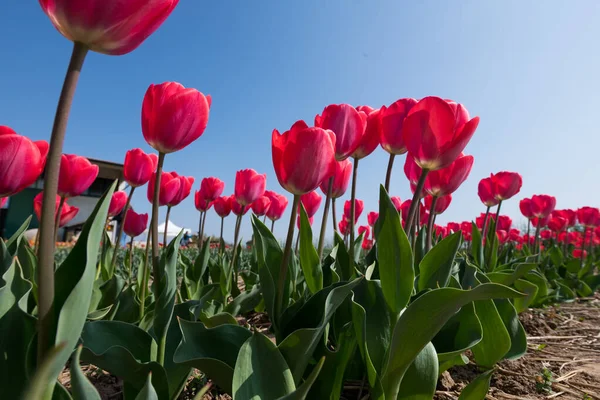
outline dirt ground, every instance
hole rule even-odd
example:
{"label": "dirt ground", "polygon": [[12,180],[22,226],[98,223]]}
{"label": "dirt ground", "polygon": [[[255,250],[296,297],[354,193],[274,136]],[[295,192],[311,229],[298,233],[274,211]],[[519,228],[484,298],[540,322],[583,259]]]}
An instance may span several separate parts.
{"label": "dirt ground", "polygon": [[[594,297],[580,299],[575,302],[560,304],[543,309],[531,309],[519,315],[528,335],[528,353],[519,360],[501,362],[493,374],[487,400],[517,399],[522,400],[545,399],[572,400],[600,400],[600,293]],[[455,367],[444,373],[438,383],[435,400],[457,400],[462,389],[480,373],[476,365],[470,364],[462,367]],[[122,382],[117,378],[92,366],[82,366],[83,371],[98,390],[103,400],[122,400]],[[231,400],[228,395],[219,394],[211,387],[201,399],[195,399],[196,394],[204,387],[210,384],[197,372],[190,379],[186,389],[179,398],[183,400]],[[344,391],[343,400],[357,399],[360,389],[360,382],[349,383]],[[268,324],[258,313],[239,323],[251,322],[254,326]],[[70,389],[70,375],[67,368],[59,378],[63,385]]]}

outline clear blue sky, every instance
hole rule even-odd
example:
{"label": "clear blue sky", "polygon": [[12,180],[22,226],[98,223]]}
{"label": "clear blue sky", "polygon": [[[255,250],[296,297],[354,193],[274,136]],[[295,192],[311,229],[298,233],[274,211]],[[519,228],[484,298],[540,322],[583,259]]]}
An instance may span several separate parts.
{"label": "clear blue sky", "polygon": [[[148,84],[174,80],[212,95],[213,101],[208,128],[198,142],[166,158],[166,170],[196,177],[195,190],[203,176],[217,176],[226,182],[225,194],[232,193],[236,169],[251,168],[267,174],[267,189],[283,192],[277,181],[271,162],[270,138],[273,127],[285,131],[297,118],[309,121],[329,103],[367,104],[378,107],[400,98],[433,95],[456,99],[482,120],[466,152],[476,157],[470,179],[455,194],[453,203],[439,222],[470,220],[484,209],[476,194],[478,179],[500,170],[519,171],[524,177],[522,192],[502,208],[518,222],[518,199],[538,193],[555,194],[558,208],[597,205],[600,192],[597,176],[599,139],[598,126],[600,3],[596,0],[429,1],[409,2],[395,0],[219,1],[182,0],[166,23],[138,49],[126,56],[112,57],[91,53],[86,60],[71,115],[64,151],[122,163],[126,149],[137,147],[150,151],[141,134],[140,115],[142,99]],[[0,3],[0,49],[0,123],[34,139],[49,139],[55,108],[72,45],[56,31],[35,1],[7,1]],[[378,184],[384,180],[388,155],[380,148],[361,162],[357,194],[367,205],[360,222],[366,225],[366,212],[377,208]],[[196,229],[198,216],[191,197],[172,211],[172,220],[179,225]],[[408,183],[402,173],[403,156],[396,164],[391,192],[404,200],[409,194]],[[144,189],[134,196],[133,206],[138,211],[150,211]],[[219,219],[212,211],[207,220],[207,233],[218,234]],[[283,238],[288,214],[276,224],[276,233]],[[250,235],[250,222],[246,216],[242,232],[247,239]],[[234,221],[232,216],[226,222],[230,237]],[[319,213],[314,226],[321,225]]]}

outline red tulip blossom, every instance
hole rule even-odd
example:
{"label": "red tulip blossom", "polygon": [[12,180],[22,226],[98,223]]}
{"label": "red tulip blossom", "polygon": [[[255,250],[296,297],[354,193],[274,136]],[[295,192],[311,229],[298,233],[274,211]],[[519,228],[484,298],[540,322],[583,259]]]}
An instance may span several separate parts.
{"label": "red tulip blossom", "polygon": [[146,154],[142,149],[136,148],[131,150],[127,151],[125,158],[123,171],[124,179],[131,187],[137,187],[145,185],[150,179],[152,175],[156,170],[158,162],[158,157],[155,153],[150,154]]}
{"label": "red tulip blossom", "polygon": [[139,0],[128,1],[108,0],[79,0],[75,1],[67,0],[40,0],[40,5],[56,29],[65,37],[71,41],[81,43],[93,51],[109,55],[122,55],[131,52],[161,26],[177,5],[179,0],[157,0],[153,1]]}
{"label": "red tulip blossom", "polygon": [[545,218],[549,216],[551,212],[555,209],[556,203],[556,198],[552,196],[546,195],[534,195],[531,199],[531,211],[534,217]]}
{"label": "red tulip blossom", "polygon": [[367,214],[367,218],[369,226],[374,227],[376,223],[379,216],[379,213],[375,212],[370,212]]}
{"label": "red tulip blossom", "polygon": [[123,228],[123,230],[127,235],[131,237],[135,237],[140,235],[146,230],[148,223],[148,214],[138,214],[131,208],[127,210]]}
{"label": "red tulip blossom", "polygon": [[370,228],[371,227],[367,226],[362,225],[364,226],[359,226],[357,230],[359,236],[364,233],[364,238],[369,238],[370,236]]}
{"label": "red tulip blossom", "polygon": [[208,177],[202,179],[200,187],[200,191],[202,192],[202,196],[209,201],[213,201],[221,195],[223,191],[225,186],[224,182],[219,179],[215,177]]}
{"label": "red tulip blossom", "polygon": [[404,124],[407,114],[416,103],[417,105],[417,100],[410,98],[399,99],[388,107],[383,107],[380,109],[381,131],[380,143],[382,148],[389,153],[397,155],[403,154],[407,151],[403,135]]}
{"label": "red tulip blossom", "polygon": [[540,237],[545,240],[551,239],[553,236],[553,232],[549,230],[542,230],[540,233]]}
{"label": "red tulip blossom", "polygon": [[363,239],[361,246],[363,250],[368,251],[372,249],[373,245],[374,244],[373,239],[370,239],[365,236]]}
{"label": "red tulip blossom", "polygon": [[522,214],[522,215],[528,219],[530,219],[534,217],[533,212],[531,208],[531,199],[527,198],[523,198],[519,203],[519,207]]}
{"label": "red tulip blossom", "polygon": [[507,231],[509,231],[512,225],[512,220],[509,216],[503,215],[502,215],[498,217],[497,225],[497,229]]}
{"label": "red tulip blossom", "polygon": [[478,187],[478,195],[483,204],[488,207],[492,207],[498,205],[499,200],[495,198],[494,187],[494,183],[492,177],[488,177],[480,180]]}
{"label": "red tulip blossom", "polygon": [[186,88],[177,82],[167,82],[157,85],[150,85],[145,94],[142,107],[142,132],[147,143],[157,151],[167,154],[183,149],[201,136],[204,132],[208,122],[211,103],[211,97],[203,94],[196,89]]}
{"label": "red tulip blossom", "polygon": [[504,244],[509,240],[509,236],[506,230],[497,230],[496,233],[498,240],[500,244]]}
{"label": "red tulip blossom", "polygon": [[[66,201],[65,201],[61,210],[61,214],[59,222],[59,227],[63,227],[67,224],[76,216],[79,211],[78,207],[68,205]],[[43,192],[41,192],[34,197],[33,204],[34,212],[38,219],[38,221],[41,221],[42,208],[43,196]],[[61,199],[61,197],[57,194],[55,202],[54,216],[55,218],[58,211]]]}
{"label": "red tulip blossom", "polygon": [[260,216],[264,216],[267,212],[271,204],[271,200],[268,196],[263,195],[252,203],[251,207],[255,215]]}
{"label": "red tulip blossom", "polygon": [[[391,196],[390,199],[396,209],[399,213],[403,212],[402,209],[403,202],[402,202],[400,197],[396,196]],[[410,200],[408,200],[409,202],[408,204],[410,205]]]}
{"label": "red tulip blossom", "polygon": [[335,134],[335,158],[339,161],[345,160],[354,153],[361,143],[366,130],[368,115],[364,112],[360,112],[350,105],[346,104],[333,104],[324,108],[322,114],[315,117],[315,126],[323,129],[330,130]]}
{"label": "red tulip blossom", "polygon": [[31,185],[36,181],[44,169],[46,158],[48,151],[48,143],[44,141],[32,141],[28,138],[17,134],[10,128],[6,126],[0,126],[0,198],[10,196],[17,193]]}
{"label": "red tulip blossom", "polygon": [[[178,195],[181,185],[181,181],[175,172],[163,172],[161,174],[159,196],[159,206],[165,206],[172,202],[174,198]],[[156,173],[153,173],[148,185],[147,192],[147,198],[151,204],[153,201],[155,184],[156,180]]]}
{"label": "red tulip blossom", "polygon": [[587,256],[587,252],[586,250],[578,249],[574,249],[572,252],[572,256],[575,258],[586,258]]}
{"label": "red tulip blossom", "polygon": [[172,199],[166,204],[171,207],[179,205],[180,203],[188,197],[191,192],[192,187],[194,182],[194,178],[190,176],[191,177],[180,176],[173,172],[171,174],[175,176],[180,182],[179,189]]}
{"label": "red tulip blossom", "polygon": [[501,201],[509,199],[515,195],[519,192],[522,186],[522,178],[520,174],[513,172],[502,171],[491,175],[494,186],[494,195],[497,200]]}
{"label": "red tulip blossom", "polygon": [[0,208],[5,208],[3,207],[7,204],[8,200],[8,197],[4,197],[0,198]]}
{"label": "red tulip blossom", "polygon": [[[474,160],[473,156],[468,155],[466,156],[461,154],[456,160],[446,167],[428,172],[423,191],[433,196],[442,196],[450,194],[457,190],[460,185],[465,181],[470,173]],[[411,157],[407,157],[405,165],[405,171],[410,182],[415,183],[414,179],[421,176],[421,169]]]}
{"label": "red tulip blossom", "polygon": [[585,206],[580,208],[576,211],[577,215],[577,219],[579,223],[587,227],[594,227],[600,225],[600,211],[598,208],[590,207]]}
{"label": "red tulip blossom", "polygon": [[471,233],[472,231],[472,226],[471,222],[467,221],[463,221],[460,225],[460,229],[462,232],[464,236]]}
{"label": "red tulip blossom", "polygon": [[435,224],[434,227],[435,236],[440,237],[446,237],[448,236],[448,232],[446,228],[442,226]]}
{"label": "red tulip blossom", "polygon": [[[196,209],[201,212],[205,212],[209,210],[213,204],[213,201],[206,199],[203,195],[202,189],[198,191],[195,191],[194,198],[194,204]],[[229,214],[229,212],[226,213]]]}
{"label": "red tulip blossom", "polygon": [[273,165],[280,185],[290,193],[300,195],[313,191],[325,180],[333,175],[336,171],[335,156],[336,137],[333,132],[318,127],[309,128],[305,122],[301,120],[294,123],[290,130],[281,134],[275,129],[272,133],[272,155]]}
{"label": "red tulip blossom", "polygon": [[278,194],[272,191],[265,191],[265,196],[270,197],[271,203],[266,213],[267,218],[268,218],[272,221],[276,221],[282,217],[288,204],[288,200],[286,196],[282,194]]}
{"label": "red tulip blossom", "polygon": [[249,205],[259,198],[264,195],[266,184],[266,174],[258,174],[254,169],[245,169],[236,172],[234,195],[238,203],[245,206]]}
{"label": "red tulip blossom", "polygon": [[[357,222],[364,209],[364,204],[363,200],[355,199],[354,214],[355,223]],[[350,200],[346,200],[344,204],[344,217],[350,221],[351,219],[351,202]]]}
{"label": "red tulip blossom", "polygon": [[446,227],[448,228],[446,229],[452,233],[458,232],[460,230],[460,226],[458,223],[454,222],[449,222]]}
{"label": "red tulip blossom", "polygon": [[[335,171],[333,175],[334,178],[332,187],[331,196],[332,199],[338,198],[344,195],[347,189],[352,173],[352,163],[347,159],[339,162],[335,161]],[[320,185],[320,188],[324,195],[328,195],[327,194],[329,183],[329,179],[326,177]]]}
{"label": "red tulip blossom", "polygon": [[234,196],[222,196],[215,199],[213,203],[215,211],[221,218],[227,217],[230,213],[232,209],[232,203],[235,202]]}
{"label": "red tulip blossom", "polygon": [[98,176],[99,170],[98,166],[91,163],[87,158],[75,155],[67,154],[63,154],[61,157],[58,187],[58,194],[65,197],[75,197],[80,195],[88,189]]}
{"label": "red tulip blossom", "polygon": [[[318,210],[322,201],[322,197],[319,193],[315,191],[310,192],[305,194],[300,197],[300,200],[309,218],[314,216]],[[300,204],[297,209],[300,210]]]}
{"label": "red tulip blossom", "polygon": [[568,220],[564,218],[557,216],[552,216],[548,222],[548,228],[554,232],[561,232],[567,228],[568,224]]}
{"label": "red tulip blossom", "polygon": [[[449,195],[438,197],[435,204],[434,214],[438,215],[443,213],[449,206],[452,200],[452,197],[449,193]],[[429,195],[424,198],[425,208],[427,210],[431,210],[431,206],[433,197]]]}
{"label": "red tulip blossom", "polygon": [[[402,221],[403,225],[405,223],[408,217],[409,210],[412,202],[412,200],[408,199],[410,200],[406,200],[401,204],[399,212],[401,213]],[[427,217],[426,215],[428,212],[422,203],[419,200],[419,216],[421,221],[422,221]]]}
{"label": "red tulip blossom", "polygon": [[120,214],[123,210],[127,201],[128,196],[127,196],[126,192],[122,191],[117,191],[113,193],[109,207],[108,214],[109,217],[113,217]]}
{"label": "red tulip blossom", "polygon": [[560,217],[566,219],[567,221],[567,227],[572,227],[576,225],[577,221],[577,214],[575,210],[569,209],[565,209],[561,210],[556,210],[552,211],[551,216],[552,218],[556,217]]}
{"label": "red tulip blossom", "polygon": [[378,109],[374,110],[371,106],[360,106],[356,108],[359,112],[364,112],[367,116],[366,128],[358,146],[351,156],[355,159],[361,159],[369,155],[376,149],[380,142],[380,133],[381,129],[380,110]]}
{"label": "red tulip blossom", "polygon": [[241,215],[245,215],[251,207],[251,205],[249,204],[245,206],[241,205],[234,197],[231,202],[231,210],[234,214],[239,216]]}
{"label": "red tulip blossom", "polygon": [[548,223],[550,218],[549,216],[545,217],[533,217],[531,220],[532,226],[537,228],[539,224],[540,228],[547,226]]}
{"label": "red tulip blossom", "polygon": [[522,239],[520,235],[520,231],[517,229],[510,229],[509,233],[508,231],[509,237],[509,239],[514,242],[521,242]]}
{"label": "red tulip blossom", "polygon": [[338,224],[339,231],[341,232],[343,236],[346,236],[350,234],[350,226],[349,221],[345,218],[343,218]]}
{"label": "red tulip blossom", "polygon": [[452,101],[448,101],[432,96],[423,98],[411,108],[405,120],[403,128],[403,137],[409,154],[422,169],[435,170],[447,167],[458,158],[472,137],[479,123],[479,117],[470,119],[467,109],[462,105]]}

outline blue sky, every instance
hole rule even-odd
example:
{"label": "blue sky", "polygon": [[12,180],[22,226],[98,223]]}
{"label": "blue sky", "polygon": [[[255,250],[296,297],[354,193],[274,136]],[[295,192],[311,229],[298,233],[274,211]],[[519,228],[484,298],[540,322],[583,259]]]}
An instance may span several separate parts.
{"label": "blue sky", "polygon": [[[182,0],[166,23],[134,52],[120,58],[89,53],[84,66],[69,123],[64,152],[122,163],[126,150],[137,146],[150,151],[141,134],[140,117],[142,99],[148,84],[174,80],[213,96],[209,125],[203,136],[189,147],[166,158],[166,170],[196,177],[195,190],[203,176],[217,176],[226,182],[225,194],[232,193],[236,169],[251,168],[267,174],[267,189],[283,192],[277,181],[271,162],[270,138],[273,127],[284,131],[299,118],[309,121],[329,103],[368,104],[375,107],[389,104],[399,98],[436,95],[462,102],[473,116],[480,115],[481,123],[466,151],[476,157],[471,176],[455,194],[453,203],[438,222],[469,220],[484,209],[476,194],[478,179],[500,170],[520,171],[524,182],[521,193],[502,208],[518,222],[518,199],[540,193],[555,194],[558,208],[598,205],[600,194],[596,168],[600,142],[597,123],[600,92],[598,42],[600,35],[600,2],[595,0],[453,1],[428,0],[424,2],[336,0],[221,2]],[[0,3],[0,46],[3,55],[0,65],[0,123],[34,139],[49,139],[55,108],[72,45],[56,31],[35,1],[10,1]],[[359,164],[358,197],[366,201],[366,210],[360,222],[366,225],[366,212],[377,208],[379,182],[383,182],[388,155],[380,148]],[[198,216],[191,196],[171,213],[174,223],[196,229]],[[403,156],[397,162],[390,191],[404,200],[410,192],[402,170]],[[133,205],[138,212],[151,210],[143,189],[134,196]],[[219,220],[213,211],[207,219],[207,234],[218,234]],[[288,215],[276,224],[276,234],[283,238]],[[250,237],[250,222],[246,216],[241,233]],[[225,222],[231,237],[234,221],[232,216]],[[320,213],[316,216],[315,228],[320,225]]]}

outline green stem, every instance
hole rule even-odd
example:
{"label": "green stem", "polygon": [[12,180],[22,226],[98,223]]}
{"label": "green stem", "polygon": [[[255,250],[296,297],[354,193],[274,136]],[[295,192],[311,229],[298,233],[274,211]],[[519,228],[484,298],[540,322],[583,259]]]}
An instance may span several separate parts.
{"label": "green stem", "polygon": [[109,274],[110,274],[109,278],[112,277],[112,272],[114,272],[116,266],[117,254],[119,249],[123,231],[124,225],[126,220],[127,212],[130,206],[131,200],[135,189],[136,188],[132,186],[128,197],[125,205],[123,218],[119,225],[114,245],[114,249],[111,261]]}
{"label": "green stem", "polygon": [[298,204],[300,200],[300,195],[295,194],[293,198],[292,206],[285,247],[280,267],[278,284],[277,289],[277,299],[275,307],[275,311],[276,315],[272,317],[277,320],[283,311],[283,299],[286,275],[289,265],[289,259],[291,251],[292,242],[294,237],[294,231],[297,214]]}
{"label": "green stem", "polygon": [[54,241],[56,242],[58,239],[58,232],[60,228],[60,220],[62,212],[66,198],[63,196],[61,196],[59,206],[56,213],[55,217],[54,226]]}
{"label": "green stem", "polygon": [[167,210],[165,222],[163,238],[163,248],[166,248],[167,244],[168,237],[167,232],[168,234],[168,226],[171,208],[173,208],[171,206],[167,206]]}
{"label": "green stem", "polygon": [[234,248],[230,267],[230,271],[232,271],[234,275],[234,280],[233,284],[237,285],[238,272],[236,266],[237,266],[236,259],[238,256],[238,244],[240,227],[241,227],[242,214],[237,216],[234,234]]}
{"label": "green stem", "polygon": [[53,313],[54,291],[54,254],[55,250],[54,229],[54,215],[61,157],[68,119],[78,80],[88,49],[85,45],[75,42],[58,103],[55,116],[45,168],[43,200],[40,227],[40,235],[38,256],[39,264],[36,270],[38,287],[38,329],[37,354],[38,366],[42,363],[51,345],[54,317]]}
{"label": "green stem", "polygon": [[157,362],[162,366],[164,366],[164,362],[166,349],[166,335],[161,338],[159,338],[157,356]]}
{"label": "green stem", "polygon": [[219,253],[222,254],[223,254],[224,250],[224,243],[223,239],[224,223],[224,217],[222,217],[221,220],[220,238],[219,245]]}
{"label": "green stem", "polygon": [[334,198],[333,197],[331,202],[332,212],[332,219],[334,236],[335,236],[335,232],[338,232],[338,228],[336,212],[336,199]]}
{"label": "green stem", "polygon": [[[202,217],[202,223],[200,236],[201,246],[202,248],[204,244],[204,233],[205,229],[206,213],[207,215],[206,211],[204,211]],[[210,242],[209,243],[210,245]],[[210,248],[209,249],[210,251]]]}
{"label": "green stem", "polygon": [[133,245],[134,237],[131,237],[130,243],[129,254],[129,258],[128,277],[128,286],[131,287],[132,285],[132,273],[133,253]]}
{"label": "green stem", "polygon": [[492,206],[487,206],[483,224],[482,229],[482,238],[488,237],[487,236],[486,234],[487,230],[487,225],[489,214],[491,207]]}
{"label": "green stem", "polygon": [[[142,275],[141,289],[140,300],[140,321],[143,317],[145,312],[145,303],[147,290],[148,286],[149,265],[149,258],[150,240],[152,236],[148,231],[145,253],[144,261],[141,267],[143,268]],[[152,227],[152,221],[151,224]],[[137,283],[140,284],[140,282]]]}
{"label": "green stem", "polygon": [[407,220],[405,224],[405,231],[408,235],[412,234],[413,223],[420,201],[421,195],[424,185],[426,178],[429,172],[430,171],[426,169],[422,169],[421,175],[415,189],[415,192],[412,199],[408,214]]}
{"label": "green stem", "polygon": [[354,255],[355,233],[355,207],[356,191],[357,173],[358,169],[359,159],[355,158],[354,160],[351,192],[350,217],[350,234],[349,255],[350,253],[349,262],[349,270],[351,275],[353,275],[355,259]]}
{"label": "green stem", "polygon": [[432,246],[432,241],[433,229],[435,217],[435,208],[438,198],[438,196],[433,196],[429,212],[429,217],[427,229],[426,248],[426,253],[427,251],[428,253]]}
{"label": "green stem", "polygon": [[386,192],[390,193],[389,192],[389,190],[390,184],[392,171],[395,157],[395,154],[390,154],[387,170],[386,174],[385,185]]}
{"label": "green stem", "polygon": [[275,220],[272,220],[271,229],[271,233],[275,232],[274,231],[274,228]]}
{"label": "green stem", "polygon": [[319,260],[321,260],[322,256],[326,231],[326,227],[331,199],[331,195],[333,184],[334,177],[329,178],[328,188],[325,205],[324,209],[320,233],[318,245],[318,250]]}

